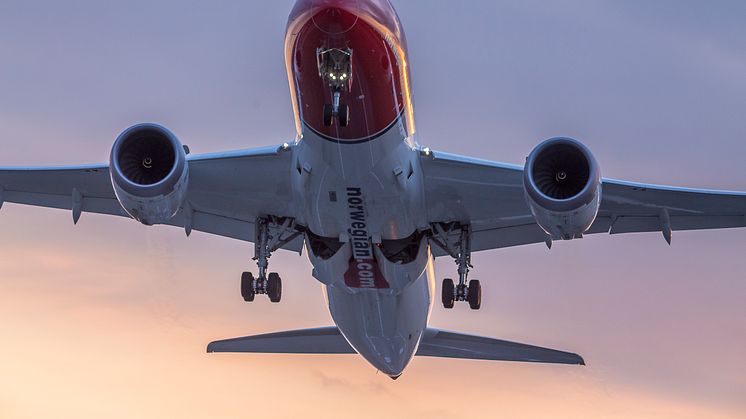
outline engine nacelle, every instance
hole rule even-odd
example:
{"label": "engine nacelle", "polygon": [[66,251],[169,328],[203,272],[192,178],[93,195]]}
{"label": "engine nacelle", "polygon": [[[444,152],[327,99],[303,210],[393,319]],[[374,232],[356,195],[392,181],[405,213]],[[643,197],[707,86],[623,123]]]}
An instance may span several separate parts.
{"label": "engine nacelle", "polygon": [[524,171],[524,187],[528,204],[538,225],[549,234],[552,239],[570,239],[582,237],[583,233],[588,230],[596,218],[600,204],[601,196],[600,168],[588,148],[572,138],[556,137],[547,140],[538,145],[528,157]]}
{"label": "engine nacelle", "polygon": [[188,181],[188,168],[185,149],[173,133],[164,127],[156,124],[145,123],[132,126],[119,135],[113,145],[110,157],[110,174],[115,193],[124,210],[133,218],[147,225],[163,223],[172,218],[182,205],[186,197]]}

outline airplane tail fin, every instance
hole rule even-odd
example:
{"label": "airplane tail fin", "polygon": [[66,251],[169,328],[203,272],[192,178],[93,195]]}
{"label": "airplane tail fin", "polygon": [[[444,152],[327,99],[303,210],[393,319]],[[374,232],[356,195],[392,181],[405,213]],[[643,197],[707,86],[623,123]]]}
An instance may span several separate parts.
{"label": "airplane tail fin", "polygon": [[[583,358],[577,354],[525,344],[429,328],[425,331],[415,356],[471,359],[567,364],[585,365]],[[215,341],[208,345],[207,352],[291,353],[296,354],[354,354],[355,350],[349,344],[337,328],[327,327],[280,332]]]}

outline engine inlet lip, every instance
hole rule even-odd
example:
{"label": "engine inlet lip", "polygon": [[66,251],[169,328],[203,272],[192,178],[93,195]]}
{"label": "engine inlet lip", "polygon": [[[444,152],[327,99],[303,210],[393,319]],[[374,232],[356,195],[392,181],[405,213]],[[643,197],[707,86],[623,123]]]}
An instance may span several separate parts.
{"label": "engine inlet lip", "polygon": [[[110,156],[110,175],[114,183],[126,192],[135,196],[145,198],[149,198],[164,195],[170,192],[178,182],[182,176],[177,174],[183,173],[186,163],[186,157],[183,148],[178,140],[172,132],[161,125],[153,123],[140,123],[128,128],[119,135],[115,141]],[[165,177],[158,182],[147,185],[136,183],[124,176],[117,158],[125,141],[133,135],[145,131],[155,132],[165,137],[170,143],[174,152],[174,165]]]}
{"label": "engine inlet lip", "polygon": [[[600,173],[598,165],[590,151],[585,145],[574,139],[567,137],[553,137],[539,144],[529,156],[524,167],[524,188],[529,197],[535,202],[541,206],[558,212],[571,211],[579,208],[592,202],[595,198],[597,185],[600,185]],[[557,145],[568,145],[580,151],[588,162],[589,168],[588,180],[583,188],[575,195],[571,197],[563,199],[553,198],[541,192],[534,180],[533,173],[533,168],[537,158],[548,148]]]}

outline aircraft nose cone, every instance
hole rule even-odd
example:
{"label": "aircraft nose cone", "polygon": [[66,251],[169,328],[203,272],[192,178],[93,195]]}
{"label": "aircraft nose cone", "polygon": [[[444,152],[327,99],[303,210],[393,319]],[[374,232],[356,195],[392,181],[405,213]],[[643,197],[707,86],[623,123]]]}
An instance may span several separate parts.
{"label": "aircraft nose cone", "polygon": [[298,0],[297,3],[300,7],[316,9],[321,8],[340,8],[359,9],[366,0],[302,0]]}
{"label": "aircraft nose cone", "polygon": [[408,364],[412,356],[412,350],[408,346],[406,341],[400,337],[394,337],[392,338],[371,338],[371,344],[370,346],[371,352],[369,360],[378,370],[393,378],[398,378]]}
{"label": "aircraft nose cone", "polygon": [[312,20],[315,26],[324,33],[331,35],[336,35],[345,33],[352,29],[357,22],[360,9],[357,1],[343,0],[345,1],[335,0],[316,0],[309,2],[309,7],[315,11]]}

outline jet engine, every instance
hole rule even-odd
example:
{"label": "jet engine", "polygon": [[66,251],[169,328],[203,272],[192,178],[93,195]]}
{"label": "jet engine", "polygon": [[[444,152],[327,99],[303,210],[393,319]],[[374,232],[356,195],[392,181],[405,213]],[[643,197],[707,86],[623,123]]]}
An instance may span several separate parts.
{"label": "jet engine", "polygon": [[538,225],[549,234],[552,239],[562,239],[566,240],[582,237],[583,233],[588,230],[596,218],[600,204],[601,194],[600,168],[588,148],[574,139],[562,137],[555,137],[547,140],[538,145],[528,157],[524,171],[524,188],[529,207]]}
{"label": "jet engine", "polygon": [[121,205],[130,216],[146,225],[152,225],[166,222],[173,217],[183,204],[187,192],[188,176],[188,168],[185,149],[173,133],[164,127],[156,124],[145,123],[132,126],[121,133],[115,141],[110,156],[110,174],[115,193]]}

